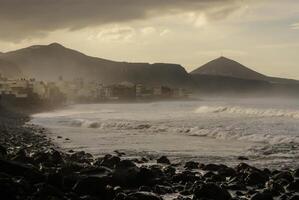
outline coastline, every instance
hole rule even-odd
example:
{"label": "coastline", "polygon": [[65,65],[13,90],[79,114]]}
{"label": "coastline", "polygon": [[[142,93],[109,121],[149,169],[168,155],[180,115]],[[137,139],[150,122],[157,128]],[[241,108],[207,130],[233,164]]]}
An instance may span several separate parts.
{"label": "coastline", "polygon": [[5,110],[1,110],[0,117],[0,128],[1,132],[0,147],[0,174],[2,197],[6,199],[110,199],[120,200],[159,199],[219,199],[272,199],[276,198],[290,200],[298,199],[299,185],[299,170],[280,170],[258,169],[243,163],[233,168],[229,166],[212,164],[204,164],[193,161],[186,162],[182,167],[171,163],[167,157],[163,156],[154,161],[156,165],[147,165],[148,162],[154,162],[149,158],[143,157],[127,160],[122,152],[117,152],[113,155],[106,155],[100,158],[95,158],[90,154],[83,152],[64,152],[50,141],[46,135],[46,129],[36,126],[24,126],[30,118],[28,113],[24,112],[23,114]]}

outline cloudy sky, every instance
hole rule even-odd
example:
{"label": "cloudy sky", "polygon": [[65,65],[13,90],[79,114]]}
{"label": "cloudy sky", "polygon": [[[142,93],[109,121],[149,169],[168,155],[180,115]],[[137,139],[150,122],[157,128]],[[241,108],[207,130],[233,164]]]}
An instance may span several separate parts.
{"label": "cloudy sky", "polygon": [[143,62],[168,62],[181,64],[189,71],[209,61],[222,55],[236,60],[262,73],[274,76],[279,76],[299,79],[299,0],[294,0],[0,0],[0,51],[4,52],[36,44],[45,44],[56,42],[90,55],[120,61]]}

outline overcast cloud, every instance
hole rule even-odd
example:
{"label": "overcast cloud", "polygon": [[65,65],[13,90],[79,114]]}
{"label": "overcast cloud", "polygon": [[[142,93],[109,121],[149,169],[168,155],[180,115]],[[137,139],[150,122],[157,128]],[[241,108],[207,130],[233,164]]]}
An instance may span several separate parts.
{"label": "overcast cloud", "polygon": [[142,20],[154,17],[166,15],[178,14],[192,11],[205,13],[206,17],[211,20],[217,20],[222,19],[229,15],[242,6],[243,0],[0,0],[0,39],[14,41],[30,38],[46,36],[49,32],[61,29],[76,30],[88,27],[97,26],[112,23],[122,23],[137,20]]}

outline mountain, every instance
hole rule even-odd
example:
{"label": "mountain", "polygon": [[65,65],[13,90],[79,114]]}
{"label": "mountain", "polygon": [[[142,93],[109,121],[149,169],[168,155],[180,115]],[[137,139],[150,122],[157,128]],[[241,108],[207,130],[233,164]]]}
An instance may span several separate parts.
{"label": "mountain", "polygon": [[145,63],[138,63],[118,62],[89,56],[74,50],[65,47],[57,43],[53,43],[49,45],[37,45],[5,53],[0,55],[0,59],[15,63],[19,66],[25,77],[33,77],[42,80],[57,80],[60,75],[66,80],[70,80],[76,78],[83,78],[87,80],[98,80],[106,84],[128,81],[135,83],[152,84],[160,84],[172,86],[187,86],[191,84],[190,80],[190,76],[181,65],[160,63],[151,64]]}
{"label": "mountain", "polygon": [[22,76],[22,73],[19,67],[14,63],[4,60],[0,59],[0,74],[4,76],[5,77],[11,78],[20,77]]}
{"label": "mountain", "polygon": [[264,96],[270,95],[291,96],[298,96],[299,85],[299,81],[290,79],[278,78],[274,77],[270,77],[257,72],[233,60],[224,57],[220,57],[198,68],[190,73],[193,82],[195,86],[195,90],[206,94],[221,95],[252,94]]}
{"label": "mountain", "polygon": [[220,58],[215,59],[200,67],[191,72],[191,74],[198,74],[205,75],[220,76],[237,78],[241,79],[260,80],[265,80],[266,76],[250,69],[239,63],[233,60],[224,57],[220,57]]}

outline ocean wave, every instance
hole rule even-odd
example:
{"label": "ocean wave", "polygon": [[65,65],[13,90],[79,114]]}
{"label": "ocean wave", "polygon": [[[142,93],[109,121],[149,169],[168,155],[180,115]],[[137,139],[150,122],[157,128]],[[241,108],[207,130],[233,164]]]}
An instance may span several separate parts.
{"label": "ocean wave", "polygon": [[146,123],[140,123],[124,121],[94,121],[86,119],[71,119],[73,120],[65,121],[67,120],[60,121],[60,124],[64,126],[77,127],[85,128],[102,129],[108,129],[127,130],[131,130],[133,129],[138,130],[147,129],[151,128],[151,125]]}
{"label": "ocean wave", "polygon": [[179,130],[178,132],[185,134],[189,136],[198,137],[208,137],[223,140],[232,140],[247,141],[257,143],[266,143],[274,145],[275,144],[281,144],[294,143],[299,144],[299,136],[291,135],[270,134],[268,133],[259,133],[251,134],[253,133],[248,133],[245,131],[240,130],[240,131],[233,130],[220,128],[211,128],[207,129],[203,128],[194,127],[192,128],[187,128]]}
{"label": "ocean wave", "polygon": [[230,106],[201,106],[195,110],[195,113],[200,113],[198,114],[205,113],[226,113],[233,114],[248,115],[266,117],[287,117],[299,119],[299,111],[295,111],[279,109],[267,109],[255,108],[251,108],[236,106],[228,107]]}

